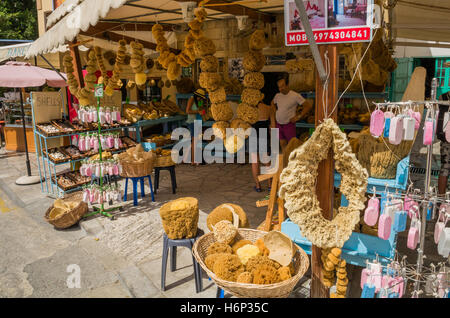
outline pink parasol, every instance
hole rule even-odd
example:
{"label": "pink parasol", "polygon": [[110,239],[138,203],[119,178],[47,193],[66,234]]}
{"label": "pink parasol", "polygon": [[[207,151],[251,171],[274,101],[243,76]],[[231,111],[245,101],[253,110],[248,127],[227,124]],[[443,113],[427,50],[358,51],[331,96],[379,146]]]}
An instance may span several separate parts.
{"label": "pink parasol", "polygon": [[[5,64],[0,66],[0,87],[18,88],[33,87],[39,87],[46,84],[52,87],[63,87],[68,86],[66,82],[57,72],[34,66],[25,62],[10,61]],[[66,77],[64,73],[62,77]]]}

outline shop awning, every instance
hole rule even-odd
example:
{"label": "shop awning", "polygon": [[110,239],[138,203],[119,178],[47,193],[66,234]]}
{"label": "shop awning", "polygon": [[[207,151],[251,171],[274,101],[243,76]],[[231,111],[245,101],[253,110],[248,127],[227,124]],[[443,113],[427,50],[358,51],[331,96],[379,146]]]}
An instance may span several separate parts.
{"label": "shop awning", "polygon": [[450,0],[398,0],[394,8],[392,16],[392,24],[393,36],[395,39],[400,38],[415,40],[442,42],[450,42]]}
{"label": "shop awning", "polygon": [[87,31],[91,26],[95,26],[98,22],[100,18],[104,18],[108,14],[110,10],[121,6],[128,0],[104,0],[100,1],[96,0],[84,0],[75,7],[67,7],[67,10],[71,9],[69,14],[67,14],[49,30],[33,43],[29,49],[26,56],[28,58],[50,52],[51,50],[64,44],[68,41],[73,41],[81,31]]}
{"label": "shop awning", "polygon": [[0,62],[10,59],[18,57],[22,57],[25,56],[29,48],[32,44],[31,42],[29,43],[23,43],[19,44],[0,47]]}

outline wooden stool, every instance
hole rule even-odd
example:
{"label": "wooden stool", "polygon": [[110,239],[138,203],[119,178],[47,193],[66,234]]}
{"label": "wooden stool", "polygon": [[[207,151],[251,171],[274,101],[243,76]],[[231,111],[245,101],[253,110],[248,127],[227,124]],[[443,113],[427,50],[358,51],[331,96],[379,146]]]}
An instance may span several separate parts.
{"label": "wooden stool", "polygon": [[177,185],[176,178],[175,165],[171,165],[173,166],[163,167],[156,167],[154,168],[155,172],[155,190],[154,188],[155,194],[156,194],[159,187],[159,181],[160,171],[163,170],[168,170],[170,173],[171,178],[172,190],[173,194],[177,193],[176,192]]}
{"label": "wooden stool", "polygon": [[[204,234],[202,230],[198,229],[196,238],[173,240],[168,238],[165,232],[163,238],[163,250],[162,259],[161,282],[161,290],[165,292],[165,284],[167,264],[167,260],[170,248],[171,259],[170,262],[170,269],[173,273],[176,269],[176,260],[177,246],[183,246],[189,248],[191,251],[195,241]],[[200,265],[197,262],[193,254],[192,254],[196,292],[198,293],[202,291],[202,273]]]}
{"label": "wooden stool", "polygon": [[127,201],[128,180],[129,179],[131,179],[133,183],[133,200],[134,206],[138,205],[137,197],[138,197],[137,185],[138,181],[140,181],[141,187],[141,198],[145,197],[144,187],[145,179],[146,178],[148,177],[152,200],[154,202],[155,202],[153,189],[152,185],[151,176],[150,175],[142,177],[136,177],[126,178],[125,184],[124,197],[124,201]]}

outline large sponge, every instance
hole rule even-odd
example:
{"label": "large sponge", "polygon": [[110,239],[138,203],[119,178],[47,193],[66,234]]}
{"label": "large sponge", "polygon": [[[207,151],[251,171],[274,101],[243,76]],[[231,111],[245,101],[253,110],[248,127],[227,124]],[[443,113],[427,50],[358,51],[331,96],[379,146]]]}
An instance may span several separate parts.
{"label": "large sponge", "polygon": [[211,108],[211,112],[214,120],[217,121],[228,121],[232,119],[234,115],[234,113],[231,107],[228,102],[222,102],[224,103],[220,103],[212,104]]}
{"label": "large sponge", "polygon": [[212,232],[212,225],[214,225],[218,222],[223,220],[227,220],[233,223],[233,212],[238,215],[239,219],[239,228],[248,228],[249,224],[247,216],[245,211],[238,205],[230,203],[226,203],[220,205],[213,210],[209,214],[206,221],[208,227]]}
{"label": "large sponge", "polygon": [[163,228],[169,239],[177,239],[192,238],[197,235],[198,221],[199,216],[198,199],[191,197],[186,197],[184,198],[180,198],[169,202],[161,206],[159,213],[162,221]]}

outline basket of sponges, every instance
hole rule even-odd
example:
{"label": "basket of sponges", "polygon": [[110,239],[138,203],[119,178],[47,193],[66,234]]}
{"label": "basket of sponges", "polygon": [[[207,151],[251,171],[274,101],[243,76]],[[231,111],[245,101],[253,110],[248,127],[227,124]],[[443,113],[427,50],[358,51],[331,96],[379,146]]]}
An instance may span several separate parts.
{"label": "basket of sponges", "polygon": [[216,285],[225,291],[237,297],[244,298],[283,298],[288,297],[298,282],[305,273],[309,267],[309,260],[305,251],[295,244],[283,233],[276,231],[266,232],[252,229],[236,228],[230,221],[224,220],[215,224],[213,231],[204,235],[197,240],[193,247],[193,253],[197,261]]}
{"label": "basket of sponges", "polygon": [[45,220],[51,224],[56,228],[60,229],[64,229],[72,226],[78,222],[88,211],[88,205],[81,200],[73,199],[73,201],[65,200],[61,199],[57,199],[53,204],[46,212],[45,216]]}
{"label": "basket of sponges", "polygon": [[145,152],[145,151],[140,143],[136,147],[130,148],[127,151],[114,156],[118,159],[121,165],[122,169],[120,175],[127,178],[140,177],[151,175],[154,165],[156,156],[151,152]]}

